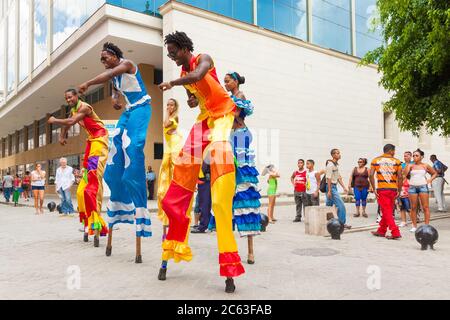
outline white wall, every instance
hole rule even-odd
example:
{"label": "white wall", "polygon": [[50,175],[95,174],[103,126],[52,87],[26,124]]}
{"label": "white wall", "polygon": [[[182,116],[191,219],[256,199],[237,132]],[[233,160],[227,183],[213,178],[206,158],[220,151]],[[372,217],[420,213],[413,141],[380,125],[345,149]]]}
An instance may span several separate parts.
{"label": "white wall", "polygon": [[[164,14],[163,23],[163,35],[177,30],[184,31],[193,40],[195,53],[208,53],[213,57],[221,83],[227,71],[236,71],[246,77],[246,84],[240,88],[255,105],[255,112],[247,121],[248,126],[259,138],[256,142],[258,169],[262,170],[265,165],[273,163],[278,167],[281,175],[279,182],[279,192],[291,192],[290,175],[295,170],[298,158],[315,159],[318,168],[323,168],[331,148],[340,148],[342,155],[341,168],[345,183],[358,157],[372,158],[382,153],[383,139],[383,115],[381,103],[388,98],[387,92],[378,86],[379,75],[375,69],[370,67],[358,67],[354,61],[327,54],[285,41],[280,40],[192,14],[172,10]],[[199,110],[190,110],[186,103],[186,96],[184,88],[176,87],[164,95],[164,102],[171,96],[181,101],[180,128],[187,130],[191,127]],[[164,48],[164,80],[171,80],[179,77],[180,69],[167,56]],[[408,134],[400,133],[398,137],[398,150],[400,158],[404,149],[417,149],[417,141]],[[431,148],[444,160],[450,164],[450,147],[445,151],[443,139],[432,137]],[[271,145],[274,149],[271,158],[267,156],[268,139],[261,139],[265,132],[275,139]],[[266,194],[267,185],[262,178],[263,194]]]}

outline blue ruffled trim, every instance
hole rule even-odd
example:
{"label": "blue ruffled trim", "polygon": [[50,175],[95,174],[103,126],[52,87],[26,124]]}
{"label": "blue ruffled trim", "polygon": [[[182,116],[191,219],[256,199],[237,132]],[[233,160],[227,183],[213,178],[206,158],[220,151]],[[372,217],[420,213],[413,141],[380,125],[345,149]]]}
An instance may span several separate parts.
{"label": "blue ruffled trim", "polygon": [[258,184],[259,181],[257,177],[253,176],[244,176],[237,174],[236,175],[236,184],[237,184],[249,183]]}
{"label": "blue ruffled trim", "polygon": [[235,201],[233,204],[233,209],[237,209],[254,208],[259,208],[261,205],[260,201],[256,199],[257,200],[253,200],[253,199],[251,200],[245,200]]}
{"label": "blue ruffled trim", "polygon": [[247,189],[247,190],[239,192],[236,193],[233,199],[233,202],[248,200],[253,200],[260,199],[261,197],[260,193],[257,191],[256,191],[254,187],[251,187]]}
{"label": "blue ruffled trim", "polygon": [[[234,232],[237,227],[237,230],[242,232],[245,231],[260,231],[261,229],[261,218],[260,214],[251,213],[246,215],[236,216],[233,219],[233,230]],[[211,216],[208,226],[208,230],[212,231],[216,230],[216,224],[214,216]]]}
{"label": "blue ruffled trim", "polygon": [[233,95],[231,96],[237,107],[241,109],[241,113],[240,116],[242,116],[242,112],[244,117],[247,116],[251,115],[253,113],[254,107],[251,102],[250,100],[246,100],[238,98]]}
{"label": "blue ruffled trim", "polygon": [[255,176],[255,177],[259,175],[259,174],[258,170],[254,167],[250,167],[252,166],[244,165],[246,166],[238,167],[237,166],[236,171],[240,174],[244,176]]}

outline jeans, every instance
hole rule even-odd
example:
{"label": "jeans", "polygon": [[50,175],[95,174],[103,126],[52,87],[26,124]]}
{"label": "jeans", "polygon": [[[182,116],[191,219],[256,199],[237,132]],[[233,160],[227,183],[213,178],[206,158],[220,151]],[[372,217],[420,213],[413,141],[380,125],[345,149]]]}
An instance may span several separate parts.
{"label": "jeans", "polygon": [[12,188],[9,188],[5,187],[3,193],[4,191],[4,196],[7,202],[11,201],[10,200],[11,192],[12,192]]}
{"label": "jeans", "polygon": [[68,213],[72,213],[74,212],[74,208],[72,202],[70,190],[70,188],[63,190],[61,187],[58,191],[59,196],[60,194],[61,202],[61,211],[66,214]]}
{"label": "jeans", "polygon": [[434,193],[434,195],[437,201],[439,211],[440,210],[444,210],[446,207],[444,192],[444,178],[442,177],[436,177],[432,182],[432,186]]}
{"label": "jeans", "polygon": [[211,186],[210,181],[206,181],[202,184],[198,184],[198,190],[200,215],[200,219],[199,223],[198,230],[202,231],[206,231],[208,229],[208,225],[211,217],[211,210],[212,206],[211,193]]}
{"label": "jeans", "polygon": [[364,207],[366,207],[368,194],[368,188],[364,188],[361,190],[357,189],[359,188],[354,187],[353,189],[354,191],[355,201],[355,205],[358,207],[362,205]]}
{"label": "jeans", "polygon": [[408,192],[410,194],[417,194],[424,193],[428,194],[429,190],[427,185],[422,185],[420,186],[410,186]]}
{"label": "jeans", "polygon": [[343,201],[338,191],[337,186],[336,184],[332,184],[331,187],[331,198],[328,198],[328,186],[327,184],[326,197],[326,206],[331,206],[335,205],[337,209],[338,218],[341,223],[344,224],[346,223],[346,209]]}
{"label": "jeans", "polygon": [[296,219],[301,219],[302,215],[302,208],[305,206],[307,206],[307,197],[306,192],[299,192],[295,191],[294,194],[295,194],[296,210]]}

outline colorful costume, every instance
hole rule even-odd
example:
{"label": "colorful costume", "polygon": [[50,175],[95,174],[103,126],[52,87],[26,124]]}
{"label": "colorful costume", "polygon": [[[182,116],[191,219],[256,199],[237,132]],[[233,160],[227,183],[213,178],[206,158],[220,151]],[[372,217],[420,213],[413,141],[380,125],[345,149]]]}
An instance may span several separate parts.
{"label": "colorful costume", "polygon": [[88,136],[85,154],[83,164],[83,177],[80,181],[77,191],[77,197],[80,222],[84,223],[85,229],[89,234],[93,235],[95,230],[99,230],[101,236],[105,236],[108,231],[105,222],[101,216],[102,201],[103,195],[103,175],[108,154],[108,133],[99,117],[96,114],[91,106],[79,100],[76,106],[71,110],[72,116],[77,113],[81,106],[85,106],[91,109],[91,114],[83,118],[79,123],[85,130]]}
{"label": "colorful costume", "polygon": [[[161,206],[161,202],[165,195],[169,187],[173,177],[174,164],[174,160],[178,155],[182,147],[182,137],[177,131],[178,124],[175,118],[170,118],[171,123],[170,127],[164,128],[164,137],[166,144],[164,149],[164,153],[159,175],[157,195],[158,203],[158,212],[157,217],[162,221],[163,225],[167,226],[169,221]],[[171,134],[167,133],[169,132],[176,130]]]}
{"label": "colorful costume", "polygon": [[113,78],[113,85],[124,97],[127,103],[126,110],[122,114],[112,136],[113,140],[110,149],[105,175],[105,180],[111,191],[110,201],[107,206],[110,228],[117,223],[126,223],[133,224],[136,219],[136,237],[148,237],[152,235],[150,215],[147,209],[147,197],[144,148],[147,130],[151,115],[150,97],[147,93],[137,65],[135,74],[125,73]]}
{"label": "colorful costume", "polygon": [[[237,244],[232,231],[232,201],[235,189],[235,170],[232,150],[229,140],[230,133],[233,124],[235,107],[234,103],[220,84],[213,65],[202,80],[184,87],[198,98],[201,111],[179,156],[175,163],[173,180],[162,202],[162,206],[169,219],[169,229],[166,239],[162,245],[163,251],[162,260],[174,259],[176,263],[181,260],[190,261],[192,257],[192,253],[188,243],[188,236],[193,195],[201,166],[204,152],[208,146],[211,156],[211,182],[212,208],[216,215],[217,231],[219,253],[220,275],[227,277],[235,277],[245,272],[238,253]],[[190,71],[195,70],[201,55],[193,57],[190,62]],[[182,78],[189,72],[183,68],[181,74]]]}
{"label": "colorful costume", "polygon": [[[248,127],[234,129],[230,138],[232,144],[236,167],[236,189],[233,201],[233,205],[234,225],[236,225],[241,237],[260,234],[261,227],[260,202],[260,195],[258,185],[258,177],[259,173],[255,167],[255,152],[250,147],[253,137]],[[243,119],[253,113],[253,106],[249,100],[245,100],[232,96],[236,105],[240,110],[239,117]],[[215,227],[215,219],[213,215],[208,228],[214,231]]]}

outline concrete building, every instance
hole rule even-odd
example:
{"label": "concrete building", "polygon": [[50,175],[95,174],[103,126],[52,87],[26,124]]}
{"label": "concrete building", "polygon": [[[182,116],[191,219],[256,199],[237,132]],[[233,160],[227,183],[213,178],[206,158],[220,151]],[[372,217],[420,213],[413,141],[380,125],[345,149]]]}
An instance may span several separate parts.
{"label": "concrete building", "polygon": [[[79,166],[84,149],[84,133],[76,127],[71,131],[67,146],[61,147],[57,142],[59,128],[46,124],[47,117],[69,113],[63,98],[64,89],[76,86],[101,72],[103,67],[98,58],[104,41],[114,42],[124,51],[125,57],[138,63],[152,99],[152,116],[145,149],[147,163],[158,171],[162,154],[162,120],[166,100],[172,97],[181,101],[180,128],[185,137],[199,111],[187,107],[185,90],[179,86],[163,94],[156,87],[163,80],[171,80],[179,77],[180,69],[167,57],[162,36],[176,30],[185,31],[193,40],[196,53],[208,53],[213,57],[221,80],[228,71],[236,71],[245,76],[247,82],[241,88],[255,106],[255,113],[247,121],[255,136],[258,169],[272,162],[280,170],[279,191],[291,193],[290,177],[298,158],[315,159],[318,168],[323,167],[331,148],[339,148],[342,152],[341,168],[345,181],[359,157],[371,158],[381,153],[383,144],[390,142],[397,145],[400,159],[404,150],[423,149],[427,157],[434,152],[445,163],[450,163],[450,139],[427,135],[424,129],[419,138],[399,131],[392,114],[383,113],[382,104],[390,95],[378,86],[379,76],[376,66],[358,67],[361,56],[381,43],[380,30],[370,31],[371,23],[376,16],[375,0],[187,0],[183,1],[69,0],[2,0],[0,7],[0,135],[1,140],[0,167],[1,171],[24,172],[36,162],[42,162],[49,175],[50,186],[58,157],[68,156],[70,165]],[[111,89],[108,85],[91,88],[87,98],[102,119],[115,121],[121,113],[112,108],[110,101]],[[266,185],[263,178],[260,185],[265,191]]]}

